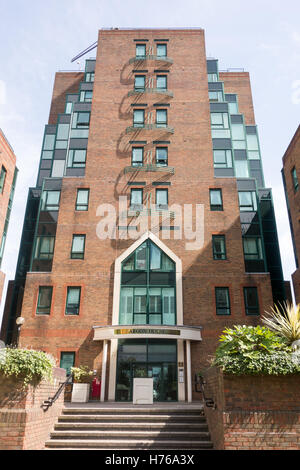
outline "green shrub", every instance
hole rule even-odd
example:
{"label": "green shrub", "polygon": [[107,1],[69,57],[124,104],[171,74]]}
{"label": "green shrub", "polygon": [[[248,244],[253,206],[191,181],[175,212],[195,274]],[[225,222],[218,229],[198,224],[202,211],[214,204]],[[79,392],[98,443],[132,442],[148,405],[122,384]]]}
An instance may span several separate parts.
{"label": "green shrub", "polygon": [[75,384],[76,383],[85,383],[92,374],[93,376],[93,371],[90,370],[88,366],[81,366],[79,367],[72,367],[71,370],[72,375],[73,374]]}
{"label": "green shrub", "polygon": [[293,358],[291,349],[286,340],[267,328],[262,326],[236,326],[231,329],[225,329],[220,339],[220,344],[216,351],[215,357],[213,361],[213,365],[220,367],[224,372],[239,375],[282,375],[300,373],[300,364]]}
{"label": "green shrub", "polygon": [[41,380],[45,379],[51,381],[52,379],[52,370],[55,365],[55,361],[53,357],[41,351],[26,349],[7,348],[1,350],[0,373],[1,377],[10,377],[22,382],[26,388],[27,385],[37,385]]}

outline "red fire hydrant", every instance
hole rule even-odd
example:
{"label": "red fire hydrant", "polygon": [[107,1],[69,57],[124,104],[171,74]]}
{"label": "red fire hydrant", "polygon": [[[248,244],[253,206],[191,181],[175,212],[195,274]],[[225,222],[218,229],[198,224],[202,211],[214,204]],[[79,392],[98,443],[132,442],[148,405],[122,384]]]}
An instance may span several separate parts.
{"label": "red fire hydrant", "polygon": [[95,376],[92,382],[92,399],[100,399],[101,389],[101,380],[96,377]]}

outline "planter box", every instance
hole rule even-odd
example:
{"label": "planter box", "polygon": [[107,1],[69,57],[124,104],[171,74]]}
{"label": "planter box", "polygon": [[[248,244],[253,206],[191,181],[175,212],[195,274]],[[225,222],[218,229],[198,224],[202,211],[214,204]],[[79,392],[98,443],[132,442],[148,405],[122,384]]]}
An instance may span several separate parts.
{"label": "planter box", "polygon": [[71,401],[71,402],[80,403],[85,403],[89,401],[90,388],[90,384],[80,384],[74,383],[73,386]]}

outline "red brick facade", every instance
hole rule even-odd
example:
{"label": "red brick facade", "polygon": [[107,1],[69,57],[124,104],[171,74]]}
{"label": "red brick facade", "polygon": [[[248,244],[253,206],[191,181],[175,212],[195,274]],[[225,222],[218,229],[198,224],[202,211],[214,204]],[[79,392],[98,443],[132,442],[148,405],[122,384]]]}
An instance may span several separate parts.
{"label": "red brick facade", "polygon": [[[300,199],[300,189],[295,190],[292,174],[292,170],[295,169],[298,180],[300,181],[300,126],[299,126],[283,158],[283,173],[285,184],[285,189],[288,206],[288,209],[292,235],[296,260],[296,265],[299,264],[300,256],[300,229],[299,225]],[[300,303],[300,270],[297,265],[297,269],[292,275],[295,298],[297,303]]]}
{"label": "red brick facade", "polygon": [[53,383],[49,383],[45,381],[35,388],[30,386],[25,391],[14,381],[6,379],[1,379],[0,384],[0,450],[43,450],[45,442],[49,437],[54,424],[61,412],[63,405],[64,395],[62,393],[55,403],[49,409],[44,411],[41,407],[42,403],[57,392],[60,382],[64,382],[66,375],[64,369],[53,369]]}
{"label": "red brick facade", "polygon": [[206,382],[205,389],[206,396],[215,400],[216,409],[204,407],[215,450],[300,450],[300,407],[299,394],[300,376],[235,376],[225,375],[216,368],[212,368],[203,373]]}

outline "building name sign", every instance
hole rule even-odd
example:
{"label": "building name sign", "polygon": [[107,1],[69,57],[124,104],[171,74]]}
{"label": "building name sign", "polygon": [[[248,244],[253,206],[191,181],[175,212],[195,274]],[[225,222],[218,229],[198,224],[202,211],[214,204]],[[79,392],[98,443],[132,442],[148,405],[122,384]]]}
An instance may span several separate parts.
{"label": "building name sign", "polygon": [[116,329],[118,330],[114,330],[114,334],[117,335],[139,334],[144,334],[155,335],[159,334],[164,335],[173,335],[180,336],[180,330],[176,330],[158,329]]}

